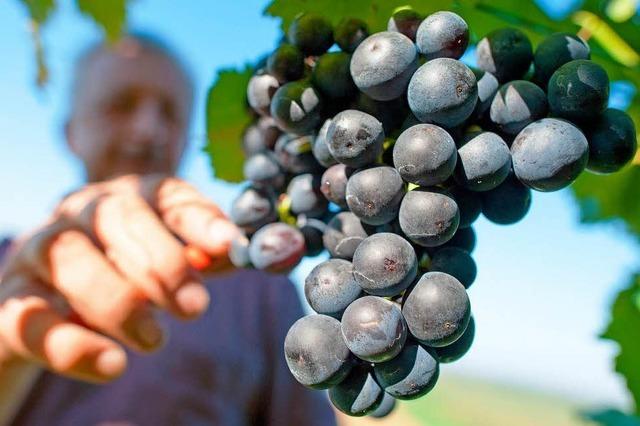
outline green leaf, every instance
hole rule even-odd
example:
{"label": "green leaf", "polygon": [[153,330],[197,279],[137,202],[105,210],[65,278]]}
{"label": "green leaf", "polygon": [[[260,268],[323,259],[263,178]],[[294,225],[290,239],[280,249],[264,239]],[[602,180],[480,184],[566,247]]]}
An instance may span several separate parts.
{"label": "green leaf", "polygon": [[304,12],[311,12],[324,16],[336,25],[343,17],[357,17],[365,21],[369,26],[371,32],[386,30],[388,20],[396,8],[404,6],[410,6],[421,13],[426,14],[451,7],[452,2],[447,0],[351,0],[347,1],[335,0],[316,0],[312,1],[302,0],[274,0],[266,7],[265,14],[282,19],[281,27],[285,32],[297,14]]}
{"label": "green leaf", "polygon": [[35,54],[37,71],[36,82],[38,86],[43,87],[48,80],[48,68],[46,64],[46,60],[42,44],[41,29],[55,8],[55,0],[20,0],[26,7],[31,20],[31,24],[30,28]]}
{"label": "green leaf", "polygon": [[640,406],[640,368],[638,368],[638,360],[640,360],[640,308],[637,303],[640,296],[640,275],[634,275],[629,286],[618,294],[612,308],[612,316],[608,326],[602,337],[616,342],[619,346],[620,350],[615,360],[616,371],[623,375],[633,398],[635,402],[636,415]]}
{"label": "green leaf", "polygon": [[610,26],[632,47],[636,50],[636,52],[640,51],[640,37],[638,37],[638,26],[636,20],[629,20],[625,22],[615,22],[606,14],[606,7],[609,2],[600,0],[585,0],[581,7],[581,9],[589,11],[597,15]]}
{"label": "green leaf", "polygon": [[640,426],[640,420],[638,417],[632,416],[615,409],[605,409],[597,411],[582,413],[583,417],[602,426]]}
{"label": "green leaf", "polygon": [[128,0],[111,0],[107,1],[93,0],[76,0],[77,7],[83,13],[87,15],[94,20],[97,25],[101,27],[109,41],[117,40],[122,34],[126,26],[127,6]]}
{"label": "green leaf", "polygon": [[242,135],[245,129],[253,121],[246,99],[246,88],[253,71],[253,67],[247,66],[243,70],[227,69],[219,71],[217,78],[207,95],[206,114],[207,138],[208,142],[205,151],[209,154],[216,177],[231,182],[241,182],[243,178],[242,168],[244,160],[244,156],[241,146]]}
{"label": "green leaf", "polygon": [[318,0],[311,2],[304,0],[273,0],[266,9],[264,13],[282,19],[282,27],[285,31],[296,15],[302,12],[311,12],[323,15],[335,24],[345,17],[357,17],[366,21],[372,31],[381,31],[386,29],[388,19],[397,7],[408,6],[425,15],[441,10],[451,10],[457,12],[467,21],[476,41],[491,30],[508,25],[518,26],[536,40],[547,34],[559,31],[576,31],[577,27],[569,22],[551,20],[534,2],[514,2],[510,0],[483,1],[475,0],[462,2],[447,0],[352,0],[348,1]]}
{"label": "green leaf", "polygon": [[640,237],[640,186],[640,167],[633,165],[625,168],[619,172],[607,175],[598,175],[585,172],[574,182],[571,188],[580,206],[581,214],[581,220],[586,223],[590,223],[623,219],[628,231],[632,232],[635,236]]}
{"label": "green leaf", "polygon": [[27,8],[31,19],[38,24],[41,25],[47,20],[51,13],[55,8],[55,0],[20,0]]}

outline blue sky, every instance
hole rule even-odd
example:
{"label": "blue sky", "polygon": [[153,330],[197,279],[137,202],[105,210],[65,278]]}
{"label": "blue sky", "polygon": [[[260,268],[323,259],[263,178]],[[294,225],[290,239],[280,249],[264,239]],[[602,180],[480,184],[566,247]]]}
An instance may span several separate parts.
{"label": "blue sky", "polygon": [[[482,219],[477,222],[478,247],[474,255],[479,267],[478,278],[470,292],[477,328],[476,342],[470,354],[460,362],[444,368],[444,374],[450,371],[565,395],[585,405],[626,405],[628,401],[622,381],[611,371],[615,346],[595,339],[608,320],[608,307],[628,275],[638,264],[637,249],[616,225],[583,226],[578,224],[578,210],[567,190],[550,194],[535,193],[530,215],[518,225],[507,227],[493,225]],[[78,166],[65,151],[62,133],[73,61],[86,43],[99,37],[99,33],[92,23],[76,13],[70,0],[59,1],[60,9],[45,29],[45,43],[52,75],[50,84],[42,91],[33,84],[35,72],[33,54],[24,11],[17,0],[0,2],[0,121],[0,195],[3,199],[0,216],[0,234],[25,231],[42,221],[61,196],[81,183],[82,175]],[[181,170],[182,175],[227,209],[238,187],[213,180],[207,159],[199,150],[204,142],[204,94],[220,67],[240,65],[270,50],[278,38],[277,21],[261,16],[265,1],[214,2],[201,0],[179,5],[171,0],[138,0],[131,5],[130,18],[131,28],[157,34],[166,39],[182,56],[194,75],[197,89],[196,112],[191,133],[191,147]],[[318,259],[304,263],[292,276],[299,283]]]}

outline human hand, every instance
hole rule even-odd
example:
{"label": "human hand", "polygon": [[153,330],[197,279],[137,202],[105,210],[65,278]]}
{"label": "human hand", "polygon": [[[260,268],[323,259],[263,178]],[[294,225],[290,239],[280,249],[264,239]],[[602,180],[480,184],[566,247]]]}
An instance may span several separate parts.
{"label": "human hand", "polygon": [[0,341],[17,357],[34,362],[62,375],[93,382],[104,382],[118,377],[126,369],[126,355],[121,344],[141,352],[153,351],[162,345],[164,334],[154,316],[154,305],[184,319],[196,318],[206,310],[210,299],[198,273],[190,264],[184,245],[209,255],[209,270],[221,270],[229,266],[227,255],[230,242],[237,232],[236,227],[226,219],[219,209],[189,185],[179,179],[156,176],[129,176],[86,186],[65,199],[45,226],[19,243],[7,262],[0,286]]}

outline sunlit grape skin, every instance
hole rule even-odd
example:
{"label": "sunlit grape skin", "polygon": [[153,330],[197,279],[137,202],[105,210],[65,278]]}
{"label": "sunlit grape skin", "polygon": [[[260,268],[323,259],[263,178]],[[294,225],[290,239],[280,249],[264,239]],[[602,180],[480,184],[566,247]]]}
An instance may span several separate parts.
{"label": "sunlit grape skin", "polygon": [[381,232],[370,236],[363,240],[355,251],[353,259],[353,276],[362,289],[369,294],[380,296],[395,296],[407,288],[413,281],[417,273],[417,260],[415,252],[410,243],[400,236],[386,232]]}
{"label": "sunlit grape skin", "polygon": [[474,73],[464,64],[457,60],[449,58],[438,58],[427,62],[418,69],[411,78],[408,88],[408,101],[412,112],[419,120],[425,123],[431,123],[445,127],[454,127],[463,123],[474,111],[478,96],[477,82]]}
{"label": "sunlit grape skin", "polygon": [[290,370],[298,382],[306,386],[317,389],[324,389],[335,386],[347,377],[354,364],[352,356],[342,340],[339,321],[334,318],[324,315],[311,315],[302,318],[295,322],[287,334],[284,344],[285,358]]}
{"label": "sunlit grape skin", "polygon": [[400,204],[405,192],[403,181],[399,173],[393,167],[380,166],[358,171],[351,175],[347,182],[345,197],[349,208],[362,222],[372,225],[382,225],[391,221],[396,217]]}
{"label": "sunlit grape skin", "polygon": [[522,183],[535,190],[547,192],[559,190],[569,185],[577,178],[587,165],[589,148],[587,140],[583,133],[575,126],[568,121],[552,118],[545,118],[529,125],[522,130],[515,139],[511,147],[515,175]]}
{"label": "sunlit grape skin", "polygon": [[310,273],[305,280],[304,292],[307,300],[314,311],[340,319],[345,309],[355,300],[363,294],[361,288],[353,277],[353,267],[350,261],[339,259],[330,259],[316,266]]}
{"label": "sunlit grape skin", "polygon": [[380,297],[372,296],[363,296],[349,305],[342,316],[341,327],[344,340],[350,351],[360,359],[371,362],[382,362],[393,358],[401,351],[407,337],[407,327],[399,306],[393,302]]}
{"label": "sunlit grape skin", "polygon": [[400,354],[387,362],[379,363],[374,366],[374,373],[378,382],[386,392],[398,399],[405,400],[415,399],[425,395],[433,389],[439,377],[439,362],[433,349],[426,349],[416,342],[407,342]]}
{"label": "sunlit grape skin", "polygon": [[418,53],[415,44],[406,35],[392,31],[385,31],[370,36],[359,44],[353,54],[351,61],[351,74],[356,85],[361,91],[376,100],[387,101],[397,98],[404,92],[411,77],[418,65]]}
{"label": "sunlit grape skin", "polygon": [[[470,302],[464,286],[455,278],[443,272],[429,272],[424,274],[403,300],[402,312],[410,332],[415,339],[427,346],[436,347],[446,346],[456,341],[465,332],[470,316]],[[423,307],[429,306],[428,310]]]}

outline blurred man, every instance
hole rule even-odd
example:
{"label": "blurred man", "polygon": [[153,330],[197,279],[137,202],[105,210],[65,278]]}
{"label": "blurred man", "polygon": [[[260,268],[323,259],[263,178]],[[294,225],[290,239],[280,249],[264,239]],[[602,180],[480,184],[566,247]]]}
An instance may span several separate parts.
{"label": "blurred man", "polygon": [[197,247],[212,257],[212,269],[227,267],[227,248],[236,231],[216,206],[183,181],[173,177],[185,148],[192,98],[191,82],[177,60],[160,44],[143,37],[128,37],[111,48],[93,47],[79,62],[70,117],[65,130],[69,148],[83,164],[89,184],[64,199],[43,227],[13,243],[4,257],[0,296],[0,422],[15,425],[273,425],[332,425],[335,421],[323,394],[307,390],[292,380],[281,353],[287,329],[303,312],[295,289],[286,278],[253,271],[239,271],[223,276],[201,275],[190,267],[184,245]]}

